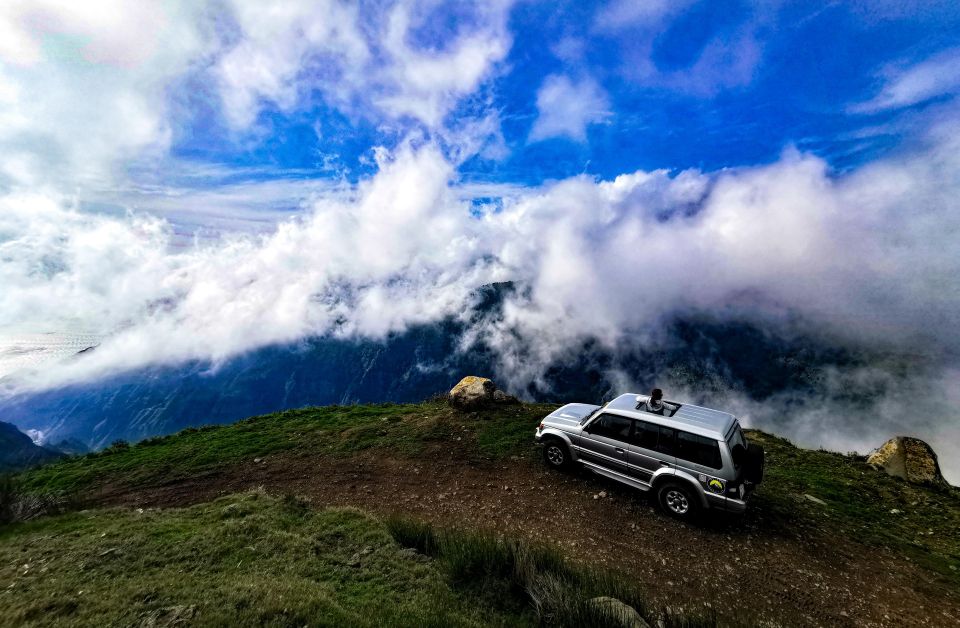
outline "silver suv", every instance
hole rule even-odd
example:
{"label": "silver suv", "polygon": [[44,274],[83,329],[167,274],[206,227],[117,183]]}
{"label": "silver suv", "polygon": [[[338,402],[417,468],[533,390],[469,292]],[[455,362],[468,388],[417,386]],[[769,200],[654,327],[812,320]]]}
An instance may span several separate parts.
{"label": "silver suv", "polygon": [[748,443],[736,417],[728,413],[703,407],[666,401],[663,414],[655,414],[639,409],[650,398],[634,394],[623,394],[604,406],[574,403],[563,406],[543,419],[536,431],[536,440],[543,445],[544,457],[549,466],[566,469],[577,462],[592,471],[654,495],[666,513],[687,520],[708,508],[743,513],[748,497],[763,475],[764,452],[760,446]]}

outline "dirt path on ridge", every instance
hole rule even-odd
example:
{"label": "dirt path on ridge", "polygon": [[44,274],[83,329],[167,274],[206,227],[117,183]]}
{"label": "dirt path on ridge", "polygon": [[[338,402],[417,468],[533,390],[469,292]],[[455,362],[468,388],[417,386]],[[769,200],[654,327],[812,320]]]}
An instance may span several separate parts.
{"label": "dirt path on ridge", "polygon": [[184,481],[135,490],[108,486],[92,497],[96,503],[145,507],[183,506],[260,486],[273,494],[292,493],[310,498],[315,506],[353,506],[380,514],[402,512],[440,525],[490,529],[533,540],[560,543],[573,557],[620,570],[637,578],[654,603],[668,606],[680,599],[688,608],[714,608],[720,617],[736,620],[738,606],[769,625],[804,626],[960,626],[960,595],[929,572],[884,549],[865,546],[850,538],[832,538],[828,528],[769,526],[758,513],[712,525],[687,525],[664,516],[633,490],[584,472],[559,473],[531,460],[516,458],[498,462],[468,460],[445,447],[414,459],[386,458],[369,451],[349,459],[327,459],[290,454],[276,455]]}

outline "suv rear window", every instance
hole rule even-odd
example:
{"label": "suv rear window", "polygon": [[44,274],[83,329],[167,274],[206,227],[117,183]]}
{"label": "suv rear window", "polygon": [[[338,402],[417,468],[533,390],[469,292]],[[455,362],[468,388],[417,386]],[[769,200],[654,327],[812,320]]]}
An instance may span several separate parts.
{"label": "suv rear window", "polygon": [[718,469],[722,467],[721,455],[718,442],[708,438],[682,431],[677,431],[675,456],[680,459],[711,468]]}

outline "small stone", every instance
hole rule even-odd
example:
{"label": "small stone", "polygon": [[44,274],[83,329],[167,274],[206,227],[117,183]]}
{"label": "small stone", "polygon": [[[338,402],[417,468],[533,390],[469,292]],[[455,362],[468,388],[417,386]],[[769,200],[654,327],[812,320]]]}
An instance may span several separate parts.
{"label": "small stone", "polygon": [[649,628],[649,625],[635,609],[618,599],[605,596],[590,599],[587,604],[596,608],[604,615],[609,625],[633,628]]}
{"label": "small stone", "polygon": [[890,510],[890,514],[900,514],[901,512],[901,510],[894,508]]}
{"label": "small stone", "polygon": [[260,464],[262,461],[262,459],[260,458],[255,458],[254,461],[255,464]]}

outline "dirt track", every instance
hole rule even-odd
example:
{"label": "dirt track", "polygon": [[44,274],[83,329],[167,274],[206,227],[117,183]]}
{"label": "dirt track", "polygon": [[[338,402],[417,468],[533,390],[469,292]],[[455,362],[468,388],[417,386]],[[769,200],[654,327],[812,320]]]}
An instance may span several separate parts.
{"label": "dirt track", "polygon": [[960,626],[960,595],[925,571],[892,554],[846,539],[832,538],[827,528],[768,525],[758,513],[708,526],[678,523],[653,508],[643,496],[615,483],[584,473],[558,473],[526,459],[464,462],[457,452],[444,449],[413,459],[387,459],[367,453],[345,461],[279,455],[186,481],[131,491],[114,487],[99,492],[95,502],[146,507],[187,505],[229,493],[261,486],[272,493],[290,493],[309,497],[315,505],[354,506],[379,513],[403,512],[443,525],[486,528],[536,540],[564,544],[573,556],[634,574],[658,604],[671,605],[680,600],[692,608],[713,608],[721,619],[737,620],[739,606],[769,625],[890,626]]}

